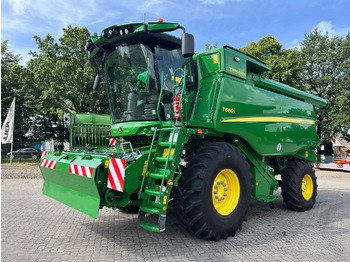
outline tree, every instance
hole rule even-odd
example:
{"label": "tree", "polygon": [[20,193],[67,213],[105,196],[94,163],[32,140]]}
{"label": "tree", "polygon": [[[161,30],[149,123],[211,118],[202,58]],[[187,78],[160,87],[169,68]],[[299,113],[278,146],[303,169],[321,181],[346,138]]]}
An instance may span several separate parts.
{"label": "tree", "polygon": [[240,50],[250,54],[257,57],[266,62],[266,65],[272,70],[264,73],[264,76],[273,80],[298,88],[300,88],[300,84],[298,80],[298,74],[300,71],[300,65],[298,62],[300,56],[300,52],[296,49],[282,49],[283,45],[279,43],[279,41],[273,36],[269,35],[262,38],[257,42],[252,42],[248,45],[240,49]]}
{"label": "tree", "polygon": [[38,51],[31,52],[32,58],[28,64],[28,68],[33,76],[35,85],[35,89],[27,96],[29,100],[36,104],[34,117],[37,126],[41,127],[38,133],[42,133],[46,138],[55,138],[62,142],[68,139],[68,127],[67,122],[68,113],[109,113],[104,91],[97,93],[92,92],[94,77],[96,73],[88,61],[88,56],[84,49],[87,39],[91,36],[87,28],[81,28],[69,26],[63,29],[63,35],[59,40],[59,44],[49,33],[44,40],[37,36],[33,36],[38,47]]}
{"label": "tree", "polygon": [[19,64],[20,59],[19,55],[14,55],[13,52],[9,51],[8,49],[7,40],[5,40],[5,41],[1,43],[1,95],[2,93],[1,106],[2,110],[1,111],[1,121],[2,123],[5,119],[7,114],[7,109],[9,109],[13,99],[15,95],[14,96],[15,87],[10,83],[12,82],[9,75],[12,67]]}
{"label": "tree", "polygon": [[205,51],[211,50],[217,48],[217,44],[218,44],[216,41],[214,45],[212,44],[208,41],[205,45]]}
{"label": "tree", "polygon": [[333,138],[339,133],[349,140],[350,118],[349,112],[350,106],[350,75],[350,32],[345,38],[339,37],[330,38],[328,34],[323,35],[318,31],[314,30],[309,35],[305,34],[305,38],[301,45],[300,50],[296,49],[283,49],[282,46],[276,38],[270,35],[264,37],[257,42],[253,42],[246,46],[239,49],[265,61],[272,70],[264,73],[265,77],[278,81],[331,101],[331,105],[327,112],[323,111],[317,111],[317,115],[318,135],[324,140],[328,140]]}
{"label": "tree", "polygon": [[300,75],[302,85],[307,92],[329,100],[331,105],[327,113],[323,111],[319,111],[317,115],[318,127],[318,133],[324,140],[333,139],[337,133],[342,133],[345,138],[350,139],[348,132],[350,128],[350,123],[349,112],[350,104],[349,100],[350,96],[349,92],[350,80],[350,31],[345,38],[337,37],[330,38],[328,34],[323,35],[316,29],[309,34],[305,34],[305,38],[301,45],[301,50],[300,64],[302,68]]}
{"label": "tree", "polygon": [[22,142],[26,140],[25,134],[28,132],[30,125],[30,121],[31,111],[26,102],[24,94],[25,94],[25,90],[31,86],[32,81],[25,67],[19,65],[20,60],[20,56],[14,54],[9,50],[7,45],[8,41],[7,40],[1,43],[1,93],[2,97],[1,102],[1,122],[3,123],[7,115],[9,109],[14,97],[16,97],[14,131],[14,142]]}

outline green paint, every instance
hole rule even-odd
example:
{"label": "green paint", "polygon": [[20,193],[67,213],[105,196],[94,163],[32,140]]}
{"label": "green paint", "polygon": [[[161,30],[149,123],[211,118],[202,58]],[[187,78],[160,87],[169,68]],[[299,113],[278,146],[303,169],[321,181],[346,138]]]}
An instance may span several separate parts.
{"label": "green paint", "polygon": [[[98,167],[101,163],[103,159],[92,159],[86,160],[81,157],[76,157],[75,160],[66,158],[49,153],[42,159],[47,160],[56,161],[56,168],[54,169],[40,166],[45,182],[44,181],[43,192],[44,194],[53,198],[84,213],[94,218],[97,218],[100,201],[100,196],[94,179],[98,171]],[[69,173],[69,164],[92,167],[94,170],[91,178],[80,176],[75,174]]]}
{"label": "green paint", "polygon": [[[178,38],[164,33],[181,28],[178,23],[146,23],[138,23],[112,26],[103,30],[100,37],[89,39],[87,48],[90,62],[99,64],[105,69],[106,87],[111,108],[111,116],[77,114],[71,120],[71,144],[76,148],[83,149],[87,143],[94,146],[87,152],[64,152],[50,153],[43,159],[57,161],[56,169],[40,167],[45,179],[43,193],[84,213],[96,218],[98,214],[98,209],[104,207],[124,207],[131,204],[140,205],[139,221],[141,226],[147,230],[159,232],[165,230],[165,220],[172,189],[177,186],[182,173],[180,162],[184,149],[187,157],[189,152],[211,141],[222,141],[233,144],[241,150],[249,162],[252,175],[252,196],[273,206],[273,201],[279,198],[272,195],[279,185],[274,175],[280,174],[290,158],[294,157],[311,163],[317,159],[313,151],[319,143],[316,130],[315,110],[328,108],[329,101],[262,77],[263,73],[270,70],[263,61],[229,46],[214,49],[193,56],[186,60],[180,56],[181,42]],[[138,156],[126,162],[124,192],[107,189],[108,173],[107,161],[111,158],[127,158],[119,146],[108,147],[109,134],[121,141],[130,141]],[[92,179],[68,173],[70,164],[92,167],[94,171]],[[145,220],[146,213],[160,216],[157,224],[153,224]],[[174,119],[175,114],[172,102],[177,95],[179,103],[179,118]],[[137,57],[127,57],[125,50],[138,52]],[[162,49],[159,56],[155,53],[158,48]],[[183,158],[181,164],[185,165]]]}
{"label": "green paint", "polygon": [[[255,73],[262,73],[268,69],[262,61],[230,47],[226,46],[197,55],[197,61],[193,61],[199,66],[198,73],[198,93],[194,102],[194,110],[189,122],[190,126],[206,127],[220,133],[228,133],[244,139],[259,155],[271,156],[286,155],[294,155],[305,148],[316,147],[319,142],[316,131],[314,107],[328,107],[328,101],[270,80],[261,80],[264,84],[255,85],[253,79],[264,79]],[[208,59],[218,55],[221,66],[214,66],[213,59]]]}
{"label": "green paint", "polygon": [[251,166],[250,171],[252,174],[252,181],[253,187],[252,192],[252,196],[256,199],[266,198],[267,197],[272,196],[273,192],[278,188],[278,183],[275,177],[273,167],[269,166],[267,162],[262,162],[262,157],[257,154],[242,140],[232,137],[232,143],[236,145],[244,154],[247,158]]}
{"label": "green paint", "polygon": [[173,23],[157,22],[151,22],[149,23],[148,24],[148,31],[153,32],[164,32],[173,31],[179,28],[181,26],[177,23]]}
{"label": "green paint", "polygon": [[116,124],[112,125],[111,129],[112,135],[118,137],[133,136],[148,135],[153,134],[152,128],[153,128],[159,125],[159,121],[149,121],[145,122],[142,121],[138,122],[128,122]]}

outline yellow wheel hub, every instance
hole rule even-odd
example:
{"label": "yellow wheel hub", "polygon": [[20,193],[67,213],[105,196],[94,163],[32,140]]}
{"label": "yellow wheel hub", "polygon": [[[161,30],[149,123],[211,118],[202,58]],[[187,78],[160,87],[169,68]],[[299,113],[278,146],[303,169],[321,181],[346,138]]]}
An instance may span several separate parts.
{"label": "yellow wheel hub", "polygon": [[218,213],[224,216],[230,215],[233,212],[237,205],[240,197],[240,184],[237,175],[232,170],[228,169],[224,169],[217,175],[214,181],[212,191],[212,198],[213,204],[215,208]]}
{"label": "yellow wheel hub", "polygon": [[302,194],[305,200],[309,200],[312,197],[313,193],[313,181],[311,176],[307,174],[303,177],[301,188],[302,190]]}

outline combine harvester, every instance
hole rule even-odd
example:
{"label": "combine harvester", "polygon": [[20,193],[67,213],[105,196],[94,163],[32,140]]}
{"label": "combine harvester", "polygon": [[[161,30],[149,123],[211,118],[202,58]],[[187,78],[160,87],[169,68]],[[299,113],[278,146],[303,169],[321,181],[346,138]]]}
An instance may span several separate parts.
{"label": "combine harvester", "polygon": [[[270,70],[261,60],[231,47],[225,46],[197,54],[194,53],[194,39],[180,24],[160,22],[115,25],[104,29],[100,37],[89,39],[86,47],[90,62],[97,67],[103,69],[104,86],[107,92],[111,113],[110,134],[97,137],[95,132],[86,136],[87,146],[67,152],[48,152],[42,159],[41,170],[45,179],[43,193],[94,218],[103,207],[137,210],[140,225],[147,230],[161,232],[165,230],[167,210],[170,204],[176,208],[182,225],[190,232],[201,238],[218,239],[234,235],[246,218],[251,199],[261,200],[273,206],[273,201],[281,198],[273,193],[281,186],[283,199],[288,208],[297,211],[306,211],[313,207],[317,193],[316,177],[312,165],[316,160],[315,150],[319,143],[315,121],[315,110],[327,108],[329,101],[262,77],[263,73]],[[178,29],[184,30],[181,39],[166,33]],[[96,76],[94,90],[98,89],[100,77]],[[281,182],[275,178],[282,173]]]}

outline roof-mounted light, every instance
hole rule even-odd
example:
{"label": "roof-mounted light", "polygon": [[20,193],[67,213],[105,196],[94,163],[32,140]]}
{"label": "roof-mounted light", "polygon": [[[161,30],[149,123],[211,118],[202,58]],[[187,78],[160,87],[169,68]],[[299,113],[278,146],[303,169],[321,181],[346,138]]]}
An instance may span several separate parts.
{"label": "roof-mounted light", "polygon": [[120,36],[126,35],[131,33],[134,32],[134,27],[130,26],[126,26],[128,27],[112,28],[111,28],[107,30],[102,32],[102,37],[109,39]]}
{"label": "roof-mounted light", "polygon": [[85,48],[86,52],[87,51],[90,55],[91,53],[95,47],[95,46],[91,39],[89,39],[86,44],[84,48]]}

